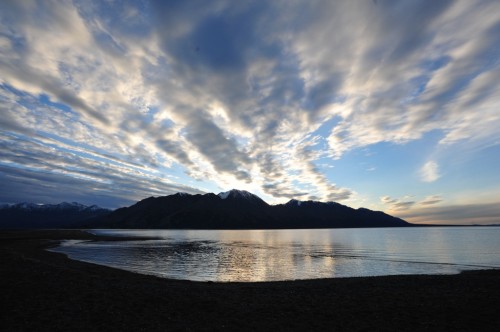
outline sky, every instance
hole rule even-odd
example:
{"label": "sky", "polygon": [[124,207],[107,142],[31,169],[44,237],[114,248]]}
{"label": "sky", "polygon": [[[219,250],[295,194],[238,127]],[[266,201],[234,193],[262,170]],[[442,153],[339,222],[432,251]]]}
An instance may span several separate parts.
{"label": "sky", "polygon": [[192,193],[221,192],[234,188],[248,190],[274,205],[291,199],[333,201],[346,205],[381,210],[415,223],[488,224],[500,222],[500,1],[447,0],[251,1],[58,1],[2,0],[0,4],[0,202],[58,203],[67,200],[113,208],[130,205],[143,198],[183,192]]}

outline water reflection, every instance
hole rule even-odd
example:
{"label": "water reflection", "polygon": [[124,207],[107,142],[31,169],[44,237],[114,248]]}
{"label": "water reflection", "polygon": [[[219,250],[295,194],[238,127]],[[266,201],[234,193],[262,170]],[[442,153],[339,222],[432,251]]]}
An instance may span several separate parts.
{"label": "water reflection", "polygon": [[119,230],[98,230],[97,234],[126,236],[157,237],[149,240],[101,242],[69,241],[54,250],[68,254],[72,258],[141,273],[171,278],[205,281],[262,281],[401,274],[456,273],[461,270],[494,267],[500,267],[500,245],[497,240],[500,234],[500,228],[424,228],[418,229],[362,229],[320,230],[253,230],[239,231]]}

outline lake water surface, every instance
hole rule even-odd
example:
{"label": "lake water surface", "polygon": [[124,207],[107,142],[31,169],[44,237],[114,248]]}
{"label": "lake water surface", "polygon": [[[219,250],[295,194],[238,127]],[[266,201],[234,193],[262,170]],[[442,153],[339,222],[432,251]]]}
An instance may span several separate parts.
{"label": "lake water surface", "polygon": [[453,274],[465,270],[477,269],[500,268],[500,227],[430,227],[424,228],[337,229],[277,230],[92,230],[94,234],[133,237],[157,237],[151,240],[117,241],[67,241],[52,251],[65,253],[71,258],[135,272],[168,278],[201,281],[264,281],[409,274]]}

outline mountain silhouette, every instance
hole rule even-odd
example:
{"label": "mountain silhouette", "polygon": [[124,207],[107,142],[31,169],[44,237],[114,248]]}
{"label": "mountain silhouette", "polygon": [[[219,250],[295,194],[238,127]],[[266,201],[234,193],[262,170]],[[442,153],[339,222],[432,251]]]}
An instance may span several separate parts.
{"label": "mountain silhouette", "polygon": [[270,205],[257,196],[246,191],[234,189],[217,195],[212,193],[191,195],[183,193],[160,197],[151,197],[143,200],[129,207],[120,208],[109,214],[86,225],[93,228],[132,228],[155,229],[265,229],[310,228],[345,228],[368,227],[403,227],[412,225],[403,220],[381,212],[362,208],[356,209],[334,202],[301,201],[292,200],[285,204]]}

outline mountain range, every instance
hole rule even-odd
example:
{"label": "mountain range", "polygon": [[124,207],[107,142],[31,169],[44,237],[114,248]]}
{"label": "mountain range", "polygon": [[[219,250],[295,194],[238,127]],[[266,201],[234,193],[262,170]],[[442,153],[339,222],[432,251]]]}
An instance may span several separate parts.
{"label": "mountain range", "polygon": [[128,207],[118,209],[100,219],[85,225],[94,228],[133,228],[156,229],[261,229],[328,228],[383,227],[403,227],[412,225],[403,220],[378,211],[372,211],[364,208],[354,209],[338,203],[332,202],[303,201],[291,200],[285,204],[270,205],[257,196],[246,191],[233,189],[227,192],[222,192],[217,195],[212,193],[194,195],[181,193],[160,197],[150,197]]}
{"label": "mountain range", "polygon": [[362,208],[356,209],[334,202],[303,201],[291,200],[285,204],[270,205],[257,196],[246,191],[234,189],[217,195],[212,193],[191,195],[186,193],[178,193],[167,196],[146,198],[128,207],[120,208],[113,211],[93,205],[88,206],[77,203],[45,204],[22,203],[0,206],[0,228],[121,228],[144,229],[288,229],[311,228],[350,228],[373,227],[397,227],[414,226],[405,221],[381,212]]}
{"label": "mountain range", "polygon": [[95,205],[88,206],[74,202],[71,203],[65,202],[58,204],[42,204],[28,203],[24,203],[0,205],[0,228],[25,228],[78,228],[90,221],[88,220],[99,218],[110,213],[112,211]]}

